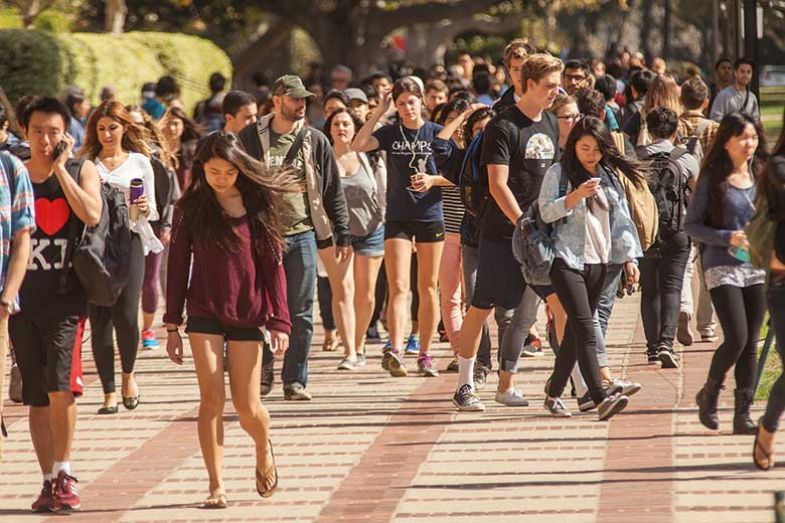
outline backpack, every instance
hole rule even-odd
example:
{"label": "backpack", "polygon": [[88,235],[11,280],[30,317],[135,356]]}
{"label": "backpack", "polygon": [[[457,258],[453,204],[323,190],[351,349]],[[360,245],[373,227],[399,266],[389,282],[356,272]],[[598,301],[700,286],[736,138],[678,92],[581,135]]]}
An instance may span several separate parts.
{"label": "backpack", "polygon": [[685,148],[675,147],[670,153],[662,152],[647,157],[652,163],[652,172],[647,184],[655,200],[659,218],[659,227],[658,238],[668,239],[683,230],[683,220],[686,207],[686,194],[688,190],[687,178],[676,161],[688,152]]}
{"label": "backpack", "polygon": [[[656,201],[647,184],[640,188],[622,173],[618,173],[619,182],[624,190],[631,217],[636,227],[641,247],[644,252],[655,243],[659,229],[659,216]],[[614,132],[612,135],[617,148],[623,155],[624,151],[624,135],[620,132]]]}
{"label": "backpack", "polygon": [[482,148],[484,130],[480,131],[472,140],[466,149],[459,176],[459,190],[462,202],[467,212],[475,218],[481,217],[490,199],[487,170],[480,165],[480,155]]}
{"label": "backpack", "polygon": [[[130,266],[132,242],[127,202],[123,191],[102,182],[101,190],[102,204],[101,216],[98,225],[87,227],[72,213],[65,259],[70,261],[78,280],[86,294],[89,303],[99,306],[108,307],[114,305],[128,282],[130,275]],[[67,285],[69,263],[65,262],[60,286]],[[68,171],[78,184],[81,162],[78,168],[69,168]]]}
{"label": "backpack", "polygon": [[[552,236],[554,224],[545,223],[540,216],[538,201],[534,201],[519,219],[515,226],[512,241],[513,255],[521,266],[521,271],[527,284],[532,285],[550,285],[550,271],[555,255]],[[562,173],[559,180],[558,199],[566,195],[568,180],[566,176]]]}
{"label": "backpack", "polygon": [[769,218],[769,203],[767,194],[763,191],[759,191],[756,198],[754,214],[744,229],[748,239],[751,263],[757,268],[769,271],[771,266],[772,253],[775,247],[775,237],[777,226],[777,222]]}

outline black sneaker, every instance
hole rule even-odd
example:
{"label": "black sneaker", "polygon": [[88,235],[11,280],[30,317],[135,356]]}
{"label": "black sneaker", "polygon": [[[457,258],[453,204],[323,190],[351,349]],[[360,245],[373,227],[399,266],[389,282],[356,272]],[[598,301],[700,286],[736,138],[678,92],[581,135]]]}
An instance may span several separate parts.
{"label": "black sneaker", "polygon": [[459,357],[455,356],[448,365],[445,369],[444,372],[449,373],[455,373],[459,372],[459,363],[458,358]]}
{"label": "black sneaker", "polygon": [[579,409],[582,412],[588,412],[595,409],[597,407],[595,403],[591,397],[590,393],[588,391],[577,400]]}
{"label": "black sneaker", "polygon": [[648,346],[646,352],[647,360],[649,365],[659,364],[660,360],[658,355],[658,351],[657,347]]}
{"label": "black sneaker", "polygon": [[481,364],[477,364],[474,369],[473,378],[476,390],[482,390],[486,386],[487,380],[487,376],[491,370]]}
{"label": "black sneaker", "polygon": [[454,405],[461,411],[484,411],[485,407],[469,384],[464,384],[455,392],[452,400]]}
{"label": "black sneaker", "polygon": [[274,360],[271,361],[263,365],[261,372],[261,378],[260,387],[261,397],[265,397],[270,394],[274,387],[275,377],[274,364]]}
{"label": "black sneaker", "polygon": [[598,407],[599,420],[604,421],[609,419],[616,414],[626,408],[629,401],[628,397],[619,393],[615,393],[607,397]]}
{"label": "black sneaker", "polygon": [[662,343],[659,348],[657,355],[663,369],[674,369],[679,367],[678,359],[672,348]]}

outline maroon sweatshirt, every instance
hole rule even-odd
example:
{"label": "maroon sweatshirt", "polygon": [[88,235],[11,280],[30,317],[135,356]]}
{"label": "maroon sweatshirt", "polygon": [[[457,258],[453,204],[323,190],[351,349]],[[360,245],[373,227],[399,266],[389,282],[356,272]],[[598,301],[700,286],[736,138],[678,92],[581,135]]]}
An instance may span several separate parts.
{"label": "maroon sweatshirt", "polygon": [[[195,244],[192,240],[188,226],[184,221],[181,209],[175,208],[167,269],[167,286],[165,322],[179,325],[183,323],[183,309],[187,299],[187,314],[191,317],[215,319],[224,325],[234,327],[265,327],[269,330],[290,333],[291,326],[286,297],[286,283],[281,251],[266,238],[258,238],[252,243],[248,217],[232,218],[234,229],[240,240],[239,251],[228,253],[220,246]],[[254,244],[257,251],[256,257],[252,250]]]}

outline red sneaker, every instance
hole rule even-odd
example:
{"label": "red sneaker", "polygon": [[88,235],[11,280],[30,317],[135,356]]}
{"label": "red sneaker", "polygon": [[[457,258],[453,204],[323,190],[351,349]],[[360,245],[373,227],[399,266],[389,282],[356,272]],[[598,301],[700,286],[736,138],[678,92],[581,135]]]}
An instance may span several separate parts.
{"label": "red sneaker", "polygon": [[53,494],[53,486],[52,482],[48,480],[44,480],[41,491],[36,501],[31,506],[32,512],[54,512],[56,509]]}
{"label": "red sneaker", "polygon": [[56,510],[79,510],[81,505],[76,485],[77,479],[67,474],[65,471],[61,470],[58,474],[55,483],[53,496]]}

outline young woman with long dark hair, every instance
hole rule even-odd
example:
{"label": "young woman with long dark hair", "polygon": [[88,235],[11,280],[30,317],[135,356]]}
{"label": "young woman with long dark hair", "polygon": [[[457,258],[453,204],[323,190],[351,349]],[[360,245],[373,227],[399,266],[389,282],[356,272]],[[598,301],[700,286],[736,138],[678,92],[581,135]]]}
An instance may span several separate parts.
{"label": "young woman with long dark hair", "polygon": [[[775,330],[776,338],[776,346],[781,362],[785,363],[785,126],[773,151],[772,157],[764,174],[759,181],[759,200],[766,197],[769,210],[769,218],[776,223],[774,247],[769,267],[770,273],[768,296],[771,325]],[[779,426],[779,421],[785,409],[785,374],[780,374],[771,390],[765,413],[759,421],[753,452],[753,460],[757,467],[763,470],[768,470],[774,466],[773,454],[774,438]],[[782,120],[785,121],[785,112]]]}
{"label": "young woman with long dark hair", "polygon": [[[134,374],[134,369],[140,337],[138,318],[139,303],[145,268],[145,257],[149,252],[158,253],[164,248],[155,235],[150,224],[160,219],[155,204],[155,185],[153,168],[150,162],[151,151],[144,128],[134,123],[129,113],[121,103],[114,101],[107,101],[98,106],[88,121],[84,143],[79,152],[79,156],[95,161],[102,182],[123,190],[129,198],[129,209],[135,206],[138,212],[135,219],[130,220],[132,235],[132,244],[129,281],[115,304],[109,308],[90,304],[89,314],[92,331],[91,341],[97,370],[104,390],[104,402],[98,414],[116,414],[118,410],[115,394],[114,365],[114,332],[116,336],[122,364],[122,402],[126,409],[133,410],[139,405],[140,392]],[[134,201],[130,201],[130,182],[135,179],[143,179],[144,195]]]}
{"label": "young woman with long dark hair", "polygon": [[757,344],[766,309],[765,283],[766,271],[752,267],[749,259],[747,238],[744,229],[754,213],[757,188],[756,182],[764,168],[765,145],[763,133],[759,123],[748,115],[733,113],[723,118],[712,147],[705,156],[693,198],[685,222],[685,231],[694,239],[703,244],[701,258],[706,283],[723,332],[723,342],[715,351],[705,384],[696,397],[701,424],[712,430],[718,430],[717,402],[727,373],[734,365],[736,385],[733,430],[734,434],[753,434],[757,428],[750,418],[750,408],[753,402],[757,357]]}
{"label": "young woman with long dark hair", "polygon": [[175,167],[180,188],[184,191],[190,183],[190,171],[193,161],[197,143],[203,134],[201,128],[191,119],[185,113],[180,107],[172,106],[166,112],[159,123],[168,151],[175,159]]}
{"label": "young woman with long dark hair", "polygon": [[642,253],[636,229],[630,215],[623,188],[617,176],[616,169],[633,180],[638,180],[641,166],[637,161],[627,158],[616,148],[613,138],[601,120],[588,116],[579,121],[570,133],[561,162],[553,165],[545,174],[538,200],[542,220],[552,224],[555,258],[550,273],[552,284],[568,318],[564,336],[556,360],[553,373],[546,384],[545,408],[555,416],[570,416],[560,399],[577,359],[581,373],[587,384],[590,396],[598,408],[600,420],[606,420],[627,406],[628,400],[619,387],[603,388],[597,358],[597,335],[593,320],[609,264],[624,264],[632,282],[637,282],[639,272],[635,261]]}
{"label": "young woman with long dark hair", "polygon": [[365,153],[359,153],[351,150],[351,142],[363,123],[356,114],[345,108],[339,107],[332,111],[324,125],[324,131],[333,147],[338,165],[349,216],[349,226],[351,234],[351,253],[345,261],[337,261],[334,246],[319,250],[319,256],[327,271],[332,291],[332,310],[343,342],[344,357],[338,366],[338,370],[351,370],[366,364],[364,343],[365,331],[373,313],[375,302],[375,288],[384,253],[384,209],[383,196],[386,183],[386,173],[383,163]]}
{"label": "young woman with long dark hair", "polygon": [[282,259],[284,244],[278,229],[279,193],[287,188],[287,182],[247,155],[233,133],[217,132],[205,138],[195,156],[192,183],[176,205],[168,265],[166,323],[168,336],[167,351],[171,360],[177,364],[183,364],[183,342],[179,331],[187,295],[187,317],[186,327],[197,375],[200,393],[198,424],[199,441],[209,477],[209,496],[204,502],[204,508],[226,508],[227,502],[222,476],[224,388],[224,365],[228,371],[232,400],[242,428],[253,438],[256,450],[255,487],[262,498],[272,495],[279,483],[269,432],[269,414],[259,398],[264,326],[270,334],[272,346],[278,356],[287,349],[291,328],[286,297],[286,282]]}
{"label": "young woman with long dark hair", "polygon": [[[422,341],[417,362],[419,374],[430,377],[438,375],[429,351],[438,323],[437,281],[444,240],[444,228],[441,191],[439,186],[450,185],[447,180],[438,175],[432,152],[432,142],[442,126],[423,120],[423,95],[421,85],[413,77],[404,77],[396,82],[391,92],[386,93],[382,102],[357,134],[351,147],[357,152],[368,152],[380,149],[387,152],[388,183],[385,234],[385,266],[390,293],[387,308],[391,346],[384,351],[382,367],[396,377],[407,376],[407,371],[403,361],[403,352],[410,281],[411,255],[414,241],[417,247],[417,277],[420,301],[417,319]],[[377,124],[394,102],[400,122],[383,126],[375,130]]]}

